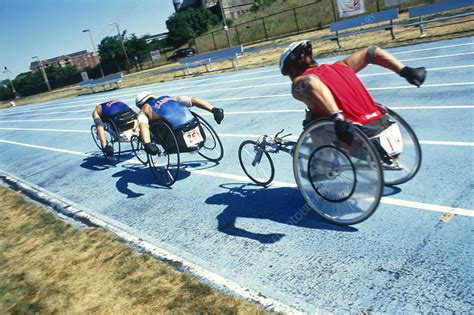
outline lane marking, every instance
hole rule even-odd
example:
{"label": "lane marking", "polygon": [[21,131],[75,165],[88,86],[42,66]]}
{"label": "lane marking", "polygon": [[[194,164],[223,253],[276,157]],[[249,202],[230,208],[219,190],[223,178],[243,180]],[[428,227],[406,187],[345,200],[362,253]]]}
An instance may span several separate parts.
{"label": "lane marking", "polygon": [[416,58],[412,58],[408,59],[400,60],[402,62],[411,61],[422,60],[435,59],[452,57],[459,56],[469,55],[473,55],[474,53],[474,52],[469,52],[465,53],[451,54],[445,55],[435,56]]}
{"label": "lane marking", "polygon": [[[441,106],[394,106],[389,108],[396,110],[410,110],[431,109],[435,109],[439,110],[446,109],[474,109],[474,105],[443,105]],[[234,115],[257,114],[261,114],[284,113],[300,113],[306,111],[303,109],[297,109],[283,110],[276,109],[272,110],[263,110],[241,111],[226,111],[224,115]],[[90,118],[73,117],[69,118],[36,119],[20,120],[0,120],[0,123],[4,123],[13,122],[17,123],[20,122],[40,122],[57,121],[80,120],[93,120]],[[206,112],[200,114],[203,116],[211,116],[211,113]]]}
{"label": "lane marking", "polygon": [[[90,130],[66,129],[58,129],[36,128],[28,128],[6,127],[0,127],[0,130],[13,131],[28,131],[51,132],[78,133],[90,133]],[[474,147],[474,142],[445,141],[420,140],[420,144],[429,145],[455,146],[461,146]],[[233,134],[219,133],[218,135],[223,138],[253,138],[255,139],[260,137],[263,135],[249,134]],[[295,136],[290,136],[285,139],[295,140],[299,137]]]}
{"label": "lane marking", "polygon": [[[410,53],[415,52],[424,51],[428,51],[432,50],[449,48],[456,47],[467,46],[474,45],[474,43],[464,43],[462,44],[458,44],[443,46],[428,48],[423,49],[411,50],[399,52],[392,52],[390,53],[394,55]],[[394,49],[389,49],[389,51],[392,50]]]}
{"label": "lane marking", "polygon": [[[414,201],[398,199],[389,197],[382,197],[381,203],[385,204],[430,211],[448,213],[470,217],[474,217],[474,210],[469,209],[446,206]],[[188,171],[198,174],[208,176],[242,181],[251,182],[248,178],[244,176],[220,172],[216,172],[204,170],[185,169]],[[93,155],[81,152],[49,147],[28,144],[5,140],[0,140],[0,142],[4,143],[17,145],[32,148],[40,149],[62,153],[67,153],[82,156],[93,156]],[[277,181],[271,184],[271,186],[280,187],[297,187],[294,183],[281,182]],[[127,161],[127,163],[140,164],[142,162],[135,160]]]}
{"label": "lane marking", "polygon": [[83,156],[92,156],[89,154],[87,154],[83,152],[68,150],[57,148],[29,144],[18,142],[0,139],[0,142],[3,143],[12,144],[25,147],[41,149],[51,151],[76,155]]}

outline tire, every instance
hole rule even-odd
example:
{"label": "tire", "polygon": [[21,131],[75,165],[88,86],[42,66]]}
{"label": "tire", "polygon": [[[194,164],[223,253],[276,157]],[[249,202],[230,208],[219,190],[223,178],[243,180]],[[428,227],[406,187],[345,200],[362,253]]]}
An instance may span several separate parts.
{"label": "tire", "polygon": [[148,154],[148,164],[153,174],[161,185],[169,187],[175,183],[179,174],[180,158],[178,142],[170,126],[163,121],[155,121],[151,128],[151,141],[159,148],[159,153],[155,155]]}
{"label": "tire", "polygon": [[148,156],[146,152],[145,151],[143,142],[142,142],[138,136],[134,135],[133,135],[130,140],[132,150],[136,158],[144,165],[148,165]]}
{"label": "tire", "polygon": [[219,137],[213,128],[206,120],[196,113],[192,112],[192,113],[198,120],[200,124],[201,131],[204,131],[205,141],[203,145],[198,152],[201,156],[210,161],[215,162],[220,161],[223,157],[224,153],[224,149],[221,141]]}
{"label": "tire", "polygon": [[112,156],[108,156],[103,152],[105,157],[115,165],[119,163],[121,158],[121,150],[120,135],[118,130],[116,126],[112,120],[107,120],[105,121],[104,122],[104,131],[106,139],[107,144],[110,144],[113,148],[113,152],[114,152]]}
{"label": "tire", "polygon": [[387,107],[388,113],[399,126],[402,134],[403,144],[403,151],[395,161],[395,166],[383,164],[384,171],[385,185],[395,185],[402,184],[412,179],[417,173],[421,167],[422,155],[421,147],[415,133],[408,123],[399,115]]}
{"label": "tire", "polygon": [[[247,140],[242,142],[238,149],[239,159],[240,165],[245,174],[256,184],[264,186],[269,185],[273,181],[275,173],[274,165],[269,153],[263,149],[258,147],[256,141],[251,140]],[[258,153],[261,153],[261,156],[257,164],[256,158]]]}
{"label": "tire", "polygon": [[338,141],[334,131],[334,123],[326,119],[320,119],[309,125],[300,136],[295,146],[293,158],[293,169],[295,178],[299,191],[309,207],[327,221],[341,225],[351,225],[359,223],[370,217],[378,207],[383,191],[384,178],[379,155],[375,147],[364,133],[356,128],[353,144],[349,147]]}

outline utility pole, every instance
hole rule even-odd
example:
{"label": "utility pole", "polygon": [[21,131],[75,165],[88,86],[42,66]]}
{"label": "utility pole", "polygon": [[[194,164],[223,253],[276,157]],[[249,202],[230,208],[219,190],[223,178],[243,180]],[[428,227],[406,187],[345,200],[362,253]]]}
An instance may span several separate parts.
{"label": "utility pole", "polygon": [[224,10],[223,5],[223,0],[218,0],[219,2],[220,7],[221,11],[222,19],[223,19],[224,29],[227,39],[229,48],[231,47],[231,42],[230,37],[228,31],[228,27],[226,23],[226,19]]}
{"label": "utility pole", "polygon": [[13,81],[11,79],[11,71],[5,66],[4,65],[4,69],[3,73],[6,73],[11,86],[12,91],[16,98],[16,90],[14,86]]}
{"label": "utility pole", "polygon": [[48,89],[48,91],[51,91],[51,89],[49,81],[46,73],[43,66],[42,60],[40,60],[38,56],[33,56],[32,59],[37,59],[38,62],[39,60],[40,67],[43,77]]}
{"label": "utility pole", "polygon": [[118,23],[111,23],[108,25],[115,25],[118,33],[119,38],[120,38],[122,49],[124,53],[126,59],[126,63],[127,73],[129,70],[129,61],[128,54],[127,54],[123,39],[123,36],[121,34]]}
{"label": "utility pole", "polygon": [[99,61],[99,66],[102,77],[104,77],[104,73],[102,67],[100,59],[100,57],[96,51],[95,44],[92,37],[91,33],[89,29],[85,29],[87,30],[83,30],[82,32],[88,32],[91,42],[93,50],[93,54],[96,55]]}

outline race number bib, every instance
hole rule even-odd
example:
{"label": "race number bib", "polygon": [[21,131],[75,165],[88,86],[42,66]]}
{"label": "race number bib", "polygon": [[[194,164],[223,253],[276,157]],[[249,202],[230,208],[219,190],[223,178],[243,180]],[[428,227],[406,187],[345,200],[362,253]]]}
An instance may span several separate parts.
{"label": "race number bib", "polygon": [[386,151],[389,156],[393,156],[399,154],[403,151],[403,142],[401,133],[398,124],[393,124],[378,135],[382,148]]}
{"label": "race number bib", "polygon": [[198,126],[193,129],[187,132],[184,132],[183,135],[184,140],[188,148],[190,147],[194,147],[201,143],[204,140],[202,136],[200,131],[199,126]]}

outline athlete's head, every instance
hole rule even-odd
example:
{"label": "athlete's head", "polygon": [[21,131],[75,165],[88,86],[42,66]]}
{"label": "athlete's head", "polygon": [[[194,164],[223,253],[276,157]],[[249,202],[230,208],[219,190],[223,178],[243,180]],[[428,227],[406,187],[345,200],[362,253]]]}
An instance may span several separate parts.
{"label": "athlete's head", "polygon": [[299,75],[312,65],[316,64],[313,59],[312,52],[312,46],[310,40],[304,40],[302,41],[294,42],[289,45],[283,52],[280,57],[279,66],[283,76],[290,75],[290,77],[295,77]]}
{"label": "athlete's head", "polygon": [[147,91],[142,91],[144,92],[140,92],[136,97],[135,103],[137,107],[141,109],[141,107],[149,101],[156,99],[156,96]]}

